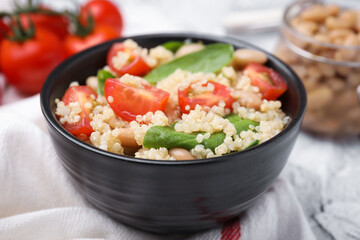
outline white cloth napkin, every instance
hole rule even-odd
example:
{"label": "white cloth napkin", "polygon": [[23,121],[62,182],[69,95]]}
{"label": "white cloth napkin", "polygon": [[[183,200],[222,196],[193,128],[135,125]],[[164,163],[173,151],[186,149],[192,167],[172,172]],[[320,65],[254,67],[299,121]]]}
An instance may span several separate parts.
{"label": "white cloth napkin", "polygon": [[[0,107],[0,239],[34,239],[38,240],[61,239],[146,239],[155,240],[176,238],[173,236],[160,236],[140,231],[116,222],[97,210],[92,208],[76,190],[70,182],[69,177],[61,165],[50,140],[40,108],[39,95],[8,105]],[[246,212],[237,219],[221,227],[189,236],[176,236],[177,239],[199,240],[203,239],[238,240],[252,239],[257,240],[310,240],[315,239],[306,219],[292,189],[284,179],[278,179],[270,189]]]}

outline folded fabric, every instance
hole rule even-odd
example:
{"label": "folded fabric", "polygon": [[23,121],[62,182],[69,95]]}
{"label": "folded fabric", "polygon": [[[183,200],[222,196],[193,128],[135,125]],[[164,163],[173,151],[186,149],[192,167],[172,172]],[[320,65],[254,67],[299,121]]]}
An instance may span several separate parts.
{"label": "folded fabric", "polygon": [[181,239],[197,240],[206,239],[233,240],[245,239],[266,240],[308,240],[315,239],[292,189],[284,179],[278,179],[270,189],[247,211],[238,218],[220,227],[203,232],[188,236],[161,236],[137,230],[112,220],[102,213],[90,206],[87,202],[76,190],[69,180],[69,177],[61,165],[50,140],[40,108],[39,95],[11,104],[0,107],[0,233],[0,239],[34,239],[38,240],[47,239],[114,239]]}

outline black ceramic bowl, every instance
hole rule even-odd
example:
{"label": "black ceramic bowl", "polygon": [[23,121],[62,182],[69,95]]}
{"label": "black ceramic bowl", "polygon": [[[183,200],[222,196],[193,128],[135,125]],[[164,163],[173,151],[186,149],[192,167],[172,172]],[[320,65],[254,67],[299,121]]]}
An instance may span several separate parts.
{"label": "black ceramic bowl", "polygon": [[[297,138],[306,107],[306,93],[300,80],[288,66],[273,56],[267,53],[269,60],[267,64],[278,72],[288,82],[288,89],[281,98],[284,112],[292,118],[291,122],[282,132],[268,141],[250,149],[244,151],[210,159],[186,161],[161,161],[141,159],[114,154],[94,147],[79,140],[71,135],[60,125],[55,116],[55,98],[62,98],[71,81],[78,81],[83,85],[87,76],[96,75],[97,71],[106,64],[106,54],[112,44],[125,39],[119,39],[96,46],[66,60],[52,72],[46,81],[41,92],[41,105],[55,149],[63,165],[71,176],[78,189],[88,201],[114,219],[137,228],[153,232],[164,233],[180,233],[198,231],[212,227],[239,214],[246,209],[267,190],[278,176],[284,166]],[[130,37],[144,47],[150,48],[171,40],[177,40],[182,41],[189,38],[195,41],[201,41],[206,44],[217,42],[231,43],[235,48],[246,48],[259,49],[247,43],[231,38],[191,34],[161,34]]]}

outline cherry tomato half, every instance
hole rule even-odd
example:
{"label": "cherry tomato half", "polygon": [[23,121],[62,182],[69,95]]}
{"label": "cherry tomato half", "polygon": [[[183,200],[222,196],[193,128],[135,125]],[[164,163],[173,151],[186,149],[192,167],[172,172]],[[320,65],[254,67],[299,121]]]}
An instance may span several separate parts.
{"label": "cherry tomato half", "polygon": [[[134,54],[131,49],[125,47],[123,43],[117,43],[113,44],[108,53],[107,58],[107,63],[111,70],[116,73],[119,77],[127,73],[131,75],[138,76],[142,76],[148,72],[151,68],[150,67],[141,57]],[[129,60],[121,69],[119,69],[115,67],[112,59],[117,55],[119,51],[120,51],[130,55]]]}
{"label": "cherry tomato half", "polygon": [[[110,106],[116,114],[126,121],[130,121],[135,120],[137,115],[144,115],[148,112],[155,112],[158,110],[163,111],[165,108],[170,95],[169,93],[160,89],[151,86],[147,84],[142,84],[143,88],[137,88],[126,84],[121,82],[117,79],[107,79],[105,82],[104,94]],[[109,101],[109,97],[113,98]]]}
{"label": "cherry tomato half", "polygon": [[63,97],[62,101],[67,105],[72,102],[79,102],[81,107],[80,121],[71,124],[67,123],[63,124],[63,127],[73,135],[80,139],[85,140],[90,136],[93,130],[90,124],[90,119],[89,115],[92,109],[84,107],[86,103],[91,103],[95,100],[91,96],[97,97],[96,91],[87,86],[73,86],[68,88]]}
{"label": "cherry tomato half", "polygon": [[96,26],[90,34],[84,37],[82,37],[75,35],[69,35],[65,38],[65,42],[64,43],[66,56],[68,57],[76,53],[84,50],[91,47],[106,41],[119,37],[119,36],[113,29],[106,26]]}
{"label": "cherry tomato half", "polygon": [[[192,110],[195,109],[196,105],[205,106],[211,107],[218,104],[221,100],[225,102],[225,108],[232,109],[233,99],[231,95],[231,90],[224,85],[212,81],[208,81],[201,85],[204,87],[210,84],[214,84],[214,90],[211,92],[206,92],[193,96],[189,96],[191,88],[192,83],[186,88],[183,89],[179,88],[178,91],[178,97],[180,109],[182,113],[188,113]],[[189,106],[189,108],[186,107]]]}
{"label": "cherry tomato half", "polygon": [[95,26],[104,25],[113,28],[120,37],[122,32],[123,26],[123,20],[120,12],[117,6],[110,1],[106,0],[91,0],[81,7],[79,19],[82,24],[86,25],[89,14],[94,18]]}
{"label": "cherry tomato half", "polygon": [[244,72],[251,78],[252,85],[257,86],[262,94],[262,98],[268,100],[275,100],[285,92],[287,88],[287,85],[283,78],[276,72],[272,69],[256,63],[250,63],[244,68]]}

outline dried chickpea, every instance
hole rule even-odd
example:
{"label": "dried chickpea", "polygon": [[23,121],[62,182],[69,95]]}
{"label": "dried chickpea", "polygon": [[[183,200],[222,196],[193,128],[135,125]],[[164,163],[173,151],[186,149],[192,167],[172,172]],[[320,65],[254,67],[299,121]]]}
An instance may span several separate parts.
{"label": "dried chickpea", "polygon": [[352,71],[351,68],[343,66],[336,66],[335,68],[338,75],[345,76],[345,77],[349,75],[351,72]]}
{"label": "dried chickpea", "polygon": [[321,22],[325,20],[328,17],[329,13],[322,5],[313,5],[312,7],[304,10],[300,15],[303,20],[308,21]]}
{"label": "dried chickpea", "polygon": [[357,31],[360,32],[360,13],[358,13],[355,24],[355,26],[354,26]]}
{"label": "dried chickpea", "polygon": [[333,16],[337,16],[339,14],[340,10],[341,10],[339,6],[334,4],[329,4],[331,5],[326,5],[325,8],[328,14],[329,15]]}
{"label": "dried chickpea", "polygon": [[328,77],[331,78],[329,77],[334,77],[336,73],[335,70],[332,66],[326,64],[320,63],[316,65],[317,68],[322,75],[328,78]]}
{"label": "dried chickpea", "polygon": [[305,80],[303,83],[307,91],[310,91],[316,89],[318,85],[318,83],[313,81],[309,81]]}
{"label": "dried chickpea", "polygon": [[333,17],[327,17],[325,21],[325,25],[328,29],[345,28],[350,28],[352,27],[352,23],[348,21],[345,21],[345,20]]}
{"label": "dried chickpea", "polygon": [[334,101],[335,106],[342,111],[351,108],[356,107],[360,107],[358,103],[358,97],[356,91],[349,89],[347,89],[338,94],[336,101]]}
{"label": "dried chickpea", "polygon": [[347,82],[350,87],[355,88],[359,85],[360,85],[360,73],[352,73],[348,75],[347,78]]}
{"label": "dried chickpea", "polygon": [[333,58],[336,51],[337,50],[326,48],[325,48],[320,51],[322,52],[319,52],[319,55],[327,58],[331,58],[329,59]]}
{"label": "dried chickpea", "polygon": [[305,21],[293,26],[297,31],[305,35],[310,36],[314,35],[314,34],[318,29],[318,25],[314,22],[305,22]]}
{"label": "dried chickpea", "polygon": [[360,125],[360,120],[359,122],[360,116],[360,106],[357,106],[357,107],[349,109],[346,114],[346,118],[356,121],[358,121]]}
{"label": "dried chickpea", "polygon": [[338,92],[344,90],[346,86],[346,84],[342,79],[334,77],[335,78],[331,78],[327,79],[326,83],[331,87],[331,89],[335,91],[336,92]]}
{"label": "dried chickpea", "polygon": [[344,61],[354,61],[357,55],[357,52],[353,50],[349,49],[340,49],[335,53],[334,58],[335,60]]}
{"label": "dried chickpea", "polygon": [[321,71],[320,73],[319,69],[315,66],[312,65],[308,67],[307,72],[308,76],[308,80],[316,82],[319,81],[322,76]]}
{"label": "dried chickpea", "polygon": [[329,38],[328,34],[324,33],[319,33],[315,35],[314,34],[314,39],[320,42],[325,43],[330,42],[330,38]]}
{"label": "dried chickpea", "polygon": [[318,88],[308,92],[308,109],[313,110],[317,110],[321,109],[325,107],[330,103],[333,98],[334,95],[333,92],[330,87],[329,87],[325,85],[322,85],[318,87]]}
{"label": "dried chickpea", "polygon": [[345,12],[344,10],[340,16],[340,20],[341,19],[349,24],[349,28],[354,28],[356,24],[357,18],[358,13],[352,10],[346,10]]}
{"label": "dried chickpea", "polygon": [[335,29],[330,30],[329,34],[330,40],[330,41],[337,38],[345,38],[350,35],[353,35],[354,33],[353,31],[347,28],[339,28]]}
{"label": "dried chickpea", "polygon": [[307,68],[303,65],[297,64],[299,65],[293,65],[291,66],[292,68],[300,78],[304,78],[307,74]]}

